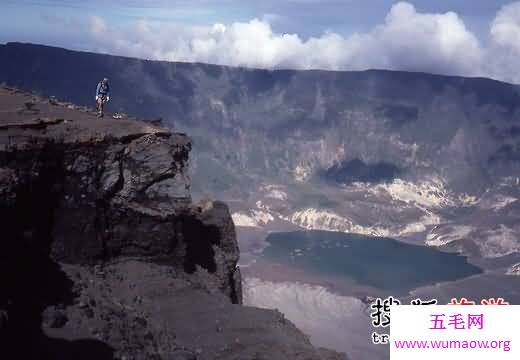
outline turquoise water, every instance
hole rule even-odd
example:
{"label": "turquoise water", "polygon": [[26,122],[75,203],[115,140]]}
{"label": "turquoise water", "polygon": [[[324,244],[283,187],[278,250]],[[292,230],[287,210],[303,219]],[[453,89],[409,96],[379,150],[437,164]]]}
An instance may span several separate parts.
{"label": "turquoise water", "polygon": [[444,253],[432,248],[407,244],[392,239],[323,231],[302,231],[300,232],[276,233],[270,234],[267,239],[269,246],[264,250],[263,255],[271,260],[323,275],[346,277],[355,281],[359,284],[371,286],[386,290],[409,290],[422,286],[462,278],[483,272],[477,267],[468,263],[466,257],[450,253]]}

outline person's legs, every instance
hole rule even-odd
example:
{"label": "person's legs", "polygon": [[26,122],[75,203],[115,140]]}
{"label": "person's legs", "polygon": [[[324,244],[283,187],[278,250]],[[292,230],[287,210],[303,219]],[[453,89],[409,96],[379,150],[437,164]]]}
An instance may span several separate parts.
{"label": "person's legs", "polygon": [[98,115],[99,117],[103,117],[104,105],[104,99],[101,95],[98,99],[98,104],[97,102],[98,108]]}

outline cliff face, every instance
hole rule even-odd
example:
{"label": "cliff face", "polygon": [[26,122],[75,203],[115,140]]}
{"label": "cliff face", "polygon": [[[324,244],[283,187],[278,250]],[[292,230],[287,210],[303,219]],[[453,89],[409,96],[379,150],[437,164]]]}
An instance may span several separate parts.
{"label": "cliff face", "polygon": [[0,338],[7,343],[2,349],[7,358],[92,359],[187,359],[322,358],[305,337],[278,313],[239,306],[242,300],[240,274],[237,264],[239,255],[234,226],[226,205],[219,202],[192,203],[190,196],[190,181],[187,174],[190,139],[132,119],[97,119],[88,109],[30,96],[11,89],[0,89],[0,218],[2,222],[2,239],[0,243],[0,311]]}
{"label": "cliff face", "polygon": [[[105,132],[106,120],[90,119],[89,123],[68,119],[73,116],[73,108],[54,118],[54,124],[42,116],[37,120],[27,117],[29,112],[42,112],[28,102],[19,104],[17,114],[11,114],[2,134],[4,148],[0,155],[3,187],[10,188],[3,193],[10,198],[3,201],[2,213],[8,224],[18,224],[10,229],[9,237],[14,244],[21,241],[35,244],[43,249],[49,248],[53,260],[66,263],[87,264],[110,260],[119,256],[143,256],[157,261],[161,260],[193,274],[199,267],[209,274],[213,284],[232,298],[235,303],[240,302],[239,296],[240,290],[235,288],[235,269],[239,254],[231,219],[224,204],[212,203],[192,206],[189,191],[189,180],[186,175],[190,140],[184,135],[171,133],[142,124],[136,125],[127,121],[117,121],[109,133]],[[30,123],[43,120],[43,125]]]}

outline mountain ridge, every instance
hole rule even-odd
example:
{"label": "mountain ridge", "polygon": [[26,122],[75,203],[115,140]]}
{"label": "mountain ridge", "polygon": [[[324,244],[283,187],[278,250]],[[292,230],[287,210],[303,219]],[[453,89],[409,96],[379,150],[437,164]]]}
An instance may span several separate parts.
{"label": "mountain ridge", "polygon": [[36,47],[58,49],[73,52],[78,52],[93,55],[110,56],[125,59],[134,59],[153,62],[175,64],[187,64],[209,66],[221,67],[233,69],[257,71],[278,72],[313,72],[342,73],[346,72],[353,73],[363,73],[367,72],[384,73],[394,73],[413,74],[421,76],[427,76],[447,78],[475,80],[482,80],[516,86],[520,86],[520,84],[516,84],[483,76],[471,76],[453,75],[437,73],[432,73],[420,71],[398,70],[378,68],[369,68],[362,70],[346,70],[314,69],[273,68],[250,67],[246,66],[238,66],[192,61],[174,61],[149,59],[127,55],[117,55],[106,52],[100,52],[92,50],[75,50],[60,46],[42,44],[38,43],[10,41],[0,45],[1,46],[31,46]]}

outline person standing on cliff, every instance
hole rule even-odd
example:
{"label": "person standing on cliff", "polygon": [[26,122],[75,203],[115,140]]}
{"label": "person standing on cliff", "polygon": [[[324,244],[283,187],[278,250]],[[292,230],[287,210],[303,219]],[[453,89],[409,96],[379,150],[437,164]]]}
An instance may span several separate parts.
{"label": "person standing on cliff", "polygon": [[110,89],[109,85],[108,80],[109,79],[105,78],[103,80],[98,83],[96,91],[96,105],[98,113],[98,117],[103,117],[104,115],[104,104],[110,100]]}

